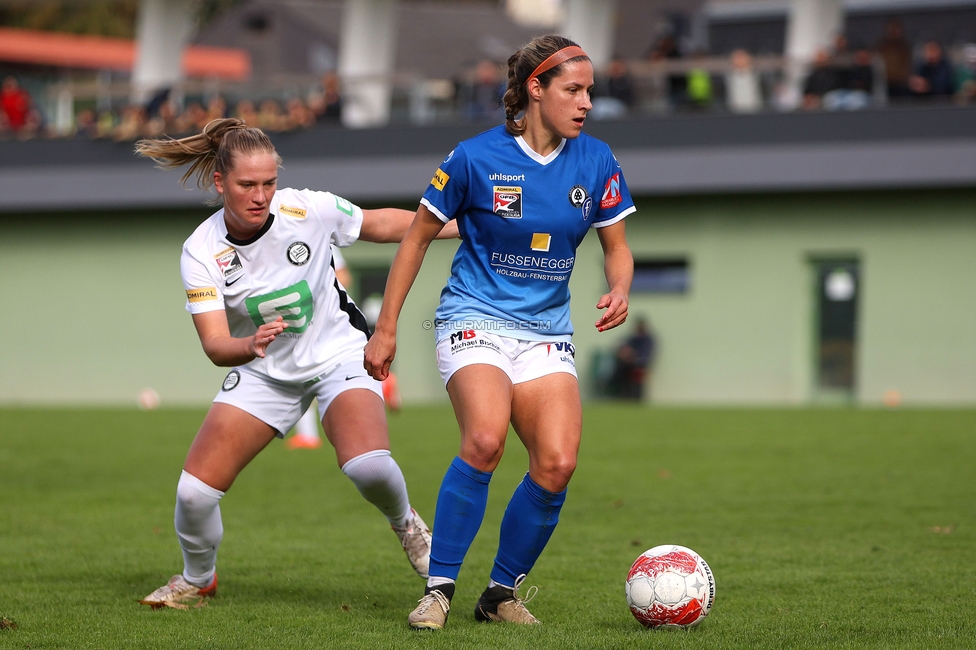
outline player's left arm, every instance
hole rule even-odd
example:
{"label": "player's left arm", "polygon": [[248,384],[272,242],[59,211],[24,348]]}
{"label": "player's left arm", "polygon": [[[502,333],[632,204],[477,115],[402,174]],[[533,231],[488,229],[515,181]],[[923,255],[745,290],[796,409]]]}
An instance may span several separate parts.
{"label": "player's left arm", "polygon": [[[414,219],[416,213],[405,210],[393,208],[382,208],[373,210],[363,210],[363,219],[359,239],[365,241],[380,243],[400,243]],[[443,226],[436,239],[451,239],[459,237],[457,222],[453,220]]]}
{"label": "player's left arm", "polygon": [[633,277],[633,257],[625,236],[625,220],[622,219],[614,224],[598,229],[598,234],[604,253],[604,269],[609,291],[601,297],[596,307],[605,311],[595,324],[598,331],[606,331],[624,323],[628,315],[629,294]]}

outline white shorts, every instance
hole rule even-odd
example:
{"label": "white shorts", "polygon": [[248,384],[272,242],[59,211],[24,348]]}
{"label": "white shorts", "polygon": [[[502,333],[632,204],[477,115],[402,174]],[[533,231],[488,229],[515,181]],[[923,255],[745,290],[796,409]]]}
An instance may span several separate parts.
{"label": "white shorts", "polygon": [[437,364],[445,386],[456,371],[464,367],[477,364],[486,364],[496,366],[505,372],[513,384],[523,383],[549,374],[564,372],[577,377],[575,365],[575,347],[569,341],[537,341],[501,336],[480,330],[462,330],[442,339],[436,346]]}
{"label": "white shorts", "polygon": [[236,367],[228,373],[219,392],[213,401],[232,405],[254,416],[276,429],[278,437],[283,437],[299,420],[314,398],[318,399],[320,415],[324,415],[333,400],[344,391],[361,388],[373,391],[382,398],[382,384],[368,375],[364,368],[362,352],[345,360],[322,378],[303,383],[287,383],[274,380],[243,367]]}

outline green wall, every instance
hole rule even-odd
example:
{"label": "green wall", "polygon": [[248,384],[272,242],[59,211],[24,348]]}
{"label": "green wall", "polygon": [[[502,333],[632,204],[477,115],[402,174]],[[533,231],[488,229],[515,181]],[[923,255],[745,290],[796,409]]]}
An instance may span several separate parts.
{"label": "green wall", "polygon": [[[691,290],[683,295],[632,295],[631,313],[647,315],[659,339],[659,356],[654,375],[653,400],[662,403],[798,404],[815,401],[813,354],[815,307],[811,258],[858,257],[862,272],[854,400],[878,405],[886,391],[898,390],[906,404],[974,404],[976,396],[976,190],[662,198],[640,200],[638,213],[627,220],[628,236],[636,258],[686,256],[691,263]],[[141,388],[154,387],[165,404],[201,404],[213,398],[225,371],[212,366],[201,350],[184,304],[179,268],[180,245],[208,210],[130,214],[0,215],[0,285],[8,336],[0,351],[0,403],[68,403],[133,404]],[[434,362],[432,333],[425,329],[447,277],[456,242],[435,242],[401,316],[396,370],[407,401],[443,400],[445,396]],[[580,250],[572,282],[574,320],[580,373],[586,395],[594,351],[612,349],[628,331],[597,333],[595,303],[605,289],[599,240],[593,233]],[[344,252],[353,270],[388,264],[396,248],[360,242]]]}

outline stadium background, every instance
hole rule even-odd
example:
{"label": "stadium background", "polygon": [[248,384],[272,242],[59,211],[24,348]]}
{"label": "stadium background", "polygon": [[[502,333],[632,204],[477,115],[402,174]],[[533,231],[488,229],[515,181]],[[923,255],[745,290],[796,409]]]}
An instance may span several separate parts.
{"label": "stadium background", "polygon": [[[588,124],[587,131],[608,141],[617,153],[638,203],[638,213],[627,222],[642,287],[632,297],[631,311],[650,318],[660,342],[652,398],[662,404],[800,404],[817,403],[973,405],[976,399],[976,108],[925,105],[871,109],[855,113],[793,113],[664,115]],[[184,306],[177,259],[182,241],[207,214],[199,192],[183,192],[176,173],[162,173],[131,156],[131,143],[77,140],[0,141],[0,292],[7,307],[8,339],[0,352],[0,403],[130,405],[142,388],[153,387],[167,405],[209,402],[225,370],[212,367],[202,353]],[[392,202],[412,208],[438,162],[457,142],[485,126],[452,124],[398,125],[362,129],[318,128],[274,137],[285,160],[280,185],[328,189],[367,206]],[[431,333],[425,329],[450,268],[453,243],[436,243],[401,317],[397,371],[407,402],[446,401],[432,354]],[[572,282],[575,340],[584,395],[593,396],[592,378],[599,355],[614,348],[626,331],[597,334],[591,326],[603,285],[600,246],[594,236],[580,249]],[[825,382],[820,335],[824,276],[834,270],[849,272],[854,282],[848,381]],[[346,251],[361,296],[392,259],[394,248],[359,243]]]}

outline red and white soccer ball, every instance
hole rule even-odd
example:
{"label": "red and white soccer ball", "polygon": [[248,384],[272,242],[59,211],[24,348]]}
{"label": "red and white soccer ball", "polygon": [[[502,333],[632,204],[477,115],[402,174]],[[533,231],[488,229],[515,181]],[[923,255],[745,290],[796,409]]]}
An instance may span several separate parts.
{"label": "red and white soccer ball", "polygon": [[674,545],[663,545],[652,548],[638,557],[631,568],[626,581],[626,596],[631,612],[642,625],[649,628],[687,628],[697,625],[707,616],[713,604],[715,595],[715,582],[712,572],[704,560],[695,552],[685,547]]}

